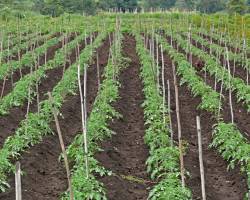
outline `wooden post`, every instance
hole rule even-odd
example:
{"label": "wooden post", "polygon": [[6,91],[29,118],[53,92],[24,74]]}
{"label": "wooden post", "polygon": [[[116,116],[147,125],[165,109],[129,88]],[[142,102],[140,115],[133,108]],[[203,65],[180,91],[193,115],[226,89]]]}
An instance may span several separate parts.
{"label": "wooden post", "polygon": [[157,89],[159,93],[160,89],[160,82],[159,75],[160,77],[159,72],[160,74],[159,69],[159,47],[158,36],[156,39],[156,69],[157,83]]}
{"label": "wooden post", "polygon": [[176,74],[175,66],[173,62],[172,63],[172,67],[174,80],[175,92],[176,111],[177,118],[178,134],[179,151],[180,153],[180,169],[181,175],[182,187],[185,187],[185,183],[184,170],[184,162],[182,150],[182,142],[181,125],[180,121],[179,104],[179,97],[177,81]]}
{"label": "wooden post", "polygon": [[15,184],[16,196],[16,200],[22,200],[22,196],[21,183],[21,171],[20,162],[18,162],[20,161],[16,162],[15,177]]}
{"label": "wooden post", "polygon": [[2,89],[0,99],[2,99],[4,92],[6,82],[6,78],[7,74],[4,78]]}
{"label": "wooden post", "polygon": [[37,97],[36,95],[37,99],[37,110],[39,114],[40,112],[40,101],[39,86],[39,81],[37,76],[37,72],[39,64],[40,63],[36,64],[35,62],[35,69],[36,83],[36,91],[37,95],[36,93]]}
{"label": "wooden post", "polygon": [[171,113],[171,99],[170,86],[170,82],[171,81],[167,80],[168,92],[168,108],[169,120],[170,128],[169,126],[170,130],[171,137],[170,137],[171,139],[171,146],[173,146],[173,130],[172,126]]}
{"label": "wooden post", "polygon": [[[20,53],[20,48],[18,51],[18,61],[20,65],[21,56]],[[19,68],[20,78],[22,78],[22,70],[23,69]]]}
{"label": "wooden post", "polygon": [[166,116],[165,110],[166,102],[165,104],[166,99],[166,95],[165,84],[165,70],[164,61],[163,48],[161,44],[161,50],[162,66],[162,84],[163,100],[163,119],[165,126],[166,124],[166,118],[165,114]]}
{"label": "wooden post", "polygon": [[97,62],[96,60],[97,64],[97,72],[98,86],[98,92],[100,88],[100,72],[99,59],[99,55],[97,51],[96,56],[96,58]]}
{"label": "wooden post", "polygon": [[197,126],[198,142],[199,158],[200,169],[201,183],[202,196],[202,200],[206,200],[205,183],[204,170],[203,159],[202,146],[201,131],[200,118],[198,115],[196,118]]}
{"label": "wooden post", "polygon": [[66,171],[67,175],[68,182],[70,194],[70,200],[74,200],[73,194],[73,190],[71,182],[69,165],[66,151],[60,127],[59,122],[57,115],[58,114],[56,110],[53,105],[53,103],[54,101],[52,96],[50,92],[48,93],[49,97],[49,100],[52,107],[52,110],[54,117],[56,125],[57,132],[58,134],[59,140],[61,147],[65,164]]}
{"label": "wooden post", "polygon": [[229,100],[231,115],[231,122],[234,123],[234,115],[233,111],[232,98],[232,93],[231,84],[231,80],[230,76],[231,77],[230,69],[229,56],[228,49],[226,46],[227,61],[228,72],[229,82]]}
{"label": "wooden post", "polygon": [[86,86],[87,72],[86,70],[87,66],[85,66],[84,71],[84,95],[82,91],[82,90],[80,74],[80,64],[78,64],[78,82],[80,97],[81,101],[81,105],[82,123],[82,127],[84,143],[85,161],[86,175],[88,179],[89,175],[88,158],[88,154],[87,137],[87,121],[86,98]]}
{"label": "wooden post", "polygon": [[191,25],[190,23],[189,30],[188,38],[189,42],[189,61],[191,64],[192,66],[193,64],[192,57],[192,53],[191,48],[192,44],[191,37],[192,39],[191,34]]}

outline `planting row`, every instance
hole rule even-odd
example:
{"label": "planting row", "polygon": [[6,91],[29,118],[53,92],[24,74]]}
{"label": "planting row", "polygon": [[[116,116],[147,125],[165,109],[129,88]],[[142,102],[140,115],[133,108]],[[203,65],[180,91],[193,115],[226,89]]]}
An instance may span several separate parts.
{"label": "planting row", "polygon": [[[40,103],[40,112],[36,113],[29,113],[26,119],[21,122],[20,126],[13,135],[8,138],[5,142],[2,149],[0,151],[0,187],[1,191],[4,191],[8,185],[6,180],[8,174],[14,172],[14,166],[12,162],[13,159],[17,159],[25,149],[36,144],[40,142],[45,135],[53,133],[52,132],[49,125],[53,119],[52,106],[49,100],[45,100]],[[77,87],[77,67],[79,64],[82,68],[81,73],[84,66],[92,56],[95,49],[100,45],[107,34],[107,32],[103,32],[103,33],[99,35],[92,44],[86,46],[82,52],[79,57],[79,61],[71,66],[65,71],[64,75],[61,80],[52,91],[52,96],[54,100],[54,106],[59,110],[64,100],[69,94],[73,94]]]}
{"label": "planting row", "polygon": [[59,67],[65,66],[68,61],[67,59],[71,52],[73,51],[77,51],[77,48],[79,48],[79,44],[84,41],[84,38],[86,38],[86,34],[81,34],[72,41],[64,45],[63,48],[57,50],[53,59],[51,60],[46,61],[42,66],[38,66],[36,62],[35,67],[31,67],[30,72],[30,73],[23,77],[17,82],[16,81],[15,86],[11,92],[0,100],[0,115],[3,115],[8,114],[9,111],[14,105],[15,107],[23,105],[27,100],[31,102],[33,98],[37,95],[37,88],[34,86],[39,85],[39,84],[42,79],[42,78],[46,78],[45,75],[46,71]]}
{"label": "planting row", "polygon": [[[218,112],[214,112],[208,107],[199,107],[213,113],[214,117],[218,119],[217,123],[214,127],[213,141],[211,146],[217,147],[222,156],[225,160],[229,161],[229,167],[234,168],[238,163],[242,166],[242,170],[247,173],[248,179],[248,186],[250,186],[250,181],[249,183],[250,178],[249,173],[250,172],[249,163],[250,145],[246,138],[243,137],[243,136],[234,124],[229,123],[229,124],[225,123],[222,119],[218,118]],[[186,71],[187,72],[192,69],[192,65],[186,60],[186,56],[182,54],[177,52],[171,45],[165,42],[165,39],[158,35],[158,40],[163,46],[166,51],[180,67],[183,65],[187,66]],[[212,93],[214,93],[214,96],[206,96],[210,93],[204,92],[200,93],[201,99],[206,98],[211,99],[215,96],[217,96],[217,106],[221,105],[219,97],[220,95],[211,88],[212,87],[207,86]],[[194,76],[189,78],[184,81],[189,85],[188,82],[192,82],[195,76],[202,82],[202,79],[196,74],[194,70]],[[182,73],[178,66],[177,72],[182,76],[184,75],[180,74],[186,72],[184,70]],[[220,110],[218,106],[215,110]],[[194,96],[196,94],[193,92]],[[193,90],[191,87],[191,91]],[[230,132],[230,137],[229,135]]]}

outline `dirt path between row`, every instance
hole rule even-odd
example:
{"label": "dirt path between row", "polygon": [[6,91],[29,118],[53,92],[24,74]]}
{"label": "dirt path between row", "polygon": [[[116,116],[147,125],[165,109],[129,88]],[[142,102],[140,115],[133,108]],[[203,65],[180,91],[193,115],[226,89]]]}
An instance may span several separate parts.
{"label": "dirt path between row", "polygon": [[139,75],[140,68],[139,59],[136,53],[135,46],[135,39],[131,36],[125,35],[123,43],[123,55],[131,59],[131,62],[129,66],[121,72],[119,80],[120,78],[121,87],[119,91],[120,98],[114,105],[115,109],[123,116],[122,119],[117,119],[110,123],[110,127],[116,134],[110,139],[102,143],[101,146],[104,151],[98,153],[96,157],[101,163],[105,167],[119,176],[102,177],[99,181],[103,182],[107,192],[107,196],[109,200],[146,200],[148,195],[149,185],[148,183],[141,183],[121,178],[121,175],[133,177],[137,179],[149,180],[146,170],[145,162],[148,156],[148,150],[143,139],[145,132],[142,104],[144,98],[142,90],[143,88]]}

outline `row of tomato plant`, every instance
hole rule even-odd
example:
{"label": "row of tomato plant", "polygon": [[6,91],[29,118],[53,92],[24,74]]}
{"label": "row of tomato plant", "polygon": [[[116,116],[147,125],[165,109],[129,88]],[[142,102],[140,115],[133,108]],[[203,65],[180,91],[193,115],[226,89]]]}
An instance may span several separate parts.
{"label": "row of tomato plant", "polygon": [[[218,33],[214,31],[210,32],[204,29],[200,28],[199,29],[195,29],[195,32],[201,34],[206,37],[210,39],[223,42],[224,44],[228,44],[231,48],[232,47],[239,49],[241,52],[245,52],[244,51],[243,45],[244,46],[243,42],[238,42],[238,40],[233,40],[231,36],[227,33],[229,32],[218,32]],[[250,48],[246,43],[245,49],[249,55],[250,52]]]}
{"label": "row of tomato plant", "polygon": [[[48,61],[37,69],[32,69],[34,70],[30,73],[22,77],[19,81],[15,83],[15,86],[12,91],[5,96],[0,100],[0,115],[6,115],[12,107],[15,107],[22,106],[27,100],[32,101],[32,100],[36,95],[36,84],[39,84],[43,78],[46,78],[46,71],[60,67],[66,64],[68,57],[68,56],[72,51],[76,51],[77,47],[77,45],[84,41],[85,36],[86,37],[85,33],[78,36],[72,41],[64,45],[64,47],[56,51],[54,58]],[[91,30],[90,28],[89,31]]]}
{"label": "row of tomato plant", "polygon": [[11,46],[10,50],[9,48],[8,48],[0,52],[0,55],[1,59],[6,60],[4,59],[10,58],[19,52],[24,51],[28,48],[29,48],[33,45],[40,42],[44,42],[49,39],[52,38],[55,33],[51,33],[45,34],[41,33],[39,34],[37,33],[33,35],[33,37],[28,38],[27,41],[21,42],[24,41],[20,39],[18,42],[19,43],[14,44],[14,46]]}
{"label": "row of tomato plant", "polygon": [[217,81],[223,81],[223,86],[227,89],[231,89],[236,92],[236,96],[239,103],[241,101],[247,106],[247,110],[250,111],[250,95],[249,97],[250,90],[250,86],[246,85],[245,81],[240,78],[236,77],[234,77],[230,74],[229,74],[225,68],[221,66],[220,62],[216,57],[205,52],[184,40],[180,35],[176,34],[171,34],[170,32],[166,32],[167,35],[170,36],[172,35],[173,39],[175,39],[180,47],[187,53],[192,53],[192,55],[196,56],[202,60],[205,64],[202,70],[209,72],[210,75],[215,77]]}
{"label": "row of tomato plant", "polygon": [[[180,179],[179,153],[179,149],[175,146],[171,146],[170,134],[170,130],[168,125],[168,115],[166,107],[162,102],[162,97],[156,86],[154,74],[152,72],[153,62],[154,62],[148,50],[144,46],[142,38],[140,34],[134,33],[136,40],[136,50],[140,60],[141,66],[141,71],[140,75],[143,83],[143,90],[145,97],[143,104],[146,129],[146,133],[144,138],[145,142],[149,147],[149,157],[146,162],[147,166],[147,170],[153,180],[157,180],[158,182],[151,190],[149,194],[149,199],[153,200],[160,199],[187,200],[191,199],[191,191],[187,188],[182,186]],[[167,123],[164,122],[163,117],[164,116],[167,122]]]}
{"label": "row of tomato plant", "polygon": [[211,50],[211,54],[212,53],[215,55],[223,55],[225,59],[226,57],[227,59],[227,53],[228,53],[228,57],[230,61],[243,64],[241,66],[248,70],[250,69],[250,59],[245,57],[242,53],[237,53],[233,52],[228,49],[228,52],[226,51],[225,47],[223,47],[217,44],[213,43],[194,33],[192,33],[192,36],[191,36],[194,41],[199,43],[203,46]]}
{"label": "row of tomato plant", "polygon": [[[25,42],[31,39],[32,39],[37,36],[37,35],[38,34],[33,32],[24,36],[23,36],[20,31],[19,35],[5,35],[3,31],[0,34],[0,42],[2,46],[1,45],[2,50],[7,49],[9,48],[7,47],[13,47],[21,43],[21,42]],[[0,51],[1,53],[1,49]]]}
{"label": "row of tomato plant", "polygon": [[8,33],[8,34],[3,31],[5,30],[2,30],[0,34],[0,39],[2,47],[2,49],[6,49],[11,46],[11,47],[16,45],[20,43],[22,41],[28,41],[28,40],[33,38],[38,34],[34,32],[31,33],[27,33],[26,35],[23,35],[23,31],[22,33],[21,31],[16,34],[10,33]]}
{"label": "row of tomato plant", "polygon": [[3,63],[0,68],[0,80],[1,80],[11,75],[11,73],[12,73],[18,69],[21,69],[29,67],[32,65],[34,65],[35,61],[36,60],[40,58],[40,56],[44,55],[49,48],[55,45],[61,41],[65,37],[64,35],[60,37],[54,37],[50,39],[45,43],[41,46],[25,53],[20,60],[13,60],[7,63]]}
{"label": "row of tomato plant", "polygon": [[178,63],[177,73],[181,76],[181,80],[180,84],[184,84],[186,83],[194,96],[198,96],[201,97],[201,102],[199,106],[199,108],[206,110],[215,114],[218,113],[218,109],[220,106],[220,95],[204,82],[202,78],[198,75],[196,69],[187,61],[186,56],[180,53],[176,50],[164,40],[161,36],[156,34],[156,39],[163,45],[163,49],[168,52],[168,53],[175,63]]}
{"label": "row of tomato plant", "polygon": [[[15,168],[16,167],[12,164],[13,159],[18,159],[23,151],[29,147],[39,143],[45,135],[52,134],[52,129],[51,131],[50,124],[53,120],[52,107],[51,103],[48,99],[41,102],[41,108],[39,113],[29,113],[26,118],[21,122],[19,127],[12,136],[8,137],[4,143],[3,147],[0,151],[0,191],[5,191],[6,187],[8,187],[7,177],[9,173],[13,173]],[[78,65],[82,66],[81,73],[84,65],[89,62],[93,55],[93,51],[101,45],[103,40],[107,36],[107,32],[103,31],[95,40],[92,44],[86,46],[80,55],[79,60],[74,64],[69,67],[65,72],[62,78],[54,88],[52,92],[52,96],[54,100],[54,105],[59,111],[65,99],[68,95],[74,94],[77,89],[77,67]]]}
{"label": "row of tomato plant", "polygon": [[[96,175],[103,176],[112,174],[112,172],[102,167],[98,161],[93,157],[100,149],[98,145],[102,141],[112,136],[114,132],[109,127],[108,122],[112,119],[121,117],[119,113],[114,108],[112,105],[119,97],[119,91],[120,83],[118,77],[122,68],[126,67],[127,61],[121,54],[121,47],[122,35],[117,31],[114,42],[110,50],[112,56],[109,60],[107,65],[104,70],[103,80],[101,84],[91,112],[87,122],[87,130],[88,158],[89,168],[87,173],[85,163],[86,155],[84,151],[84,140],[83,133],[77,134],[73,142],[67,149],[67,154],[70,161],[74,163],[72,171],[72,182],[74,197],[75,200],[84,200],[91,199],[106,200],[106,193],[102,183],[101,183],[96,179]],[[65,200],[69,199],[69,194],[66,192],[61,199]]]}
{"label": "row of tomato plant", "polygon": [[[218,120],[213,129],[213,139],[210,147],[216,147],[219,152],[225,160],[229,161],[229,168],[233,168],[238,164],[240,164],[241,170],[247,174],[248,180],[248,186],[250,190],[250,157],[249,159],[250,151],[250,145],[249,141],[245,138],[243,136],[237,128],[235,124],[229,123],[225,123],[222,118],[218,118],[217,113],[213,111],[214,117]],[[158,36],[158,41],[162,44],[164,49],[174,60],[178,64],[178,68],[182,66],[182,60],[175,60],[176,56],[173,54],[180,54],[169,44],[160,36]],[[183,73],[177,73],[182,76],[182,74],[189,73],[190,68],[192,68],[191,64],[187,61],[185,61],[187,66],[188,66]],[[202,93],[201,98],[208,96],[204,98],[207,98],[211,98],[208,93]],[[205,110],[211,112],[211,110],[204,107],[199,107]],[[186,60],[186,56],[182,54],[182,59]],[[214,95],[215,93],[217,97],[220,97],[218,93],[214,91]],[[191,77],[188,79],[190,80],[193,78]],[[210,86],[210,90],[214,90],[211,88]],[[219,99],[216,100],[219,102]],[[219,110],[217,106],[217,110]],[[179,71],[179,69],[176,70]],[[217,105],[218,107],[218,102]],[[250,194],[245,194],[248,195]]]}

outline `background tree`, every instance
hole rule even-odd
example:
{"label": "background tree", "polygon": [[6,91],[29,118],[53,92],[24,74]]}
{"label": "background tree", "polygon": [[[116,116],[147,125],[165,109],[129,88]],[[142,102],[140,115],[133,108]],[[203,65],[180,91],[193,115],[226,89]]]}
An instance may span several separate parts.
{"label": "background tree", "polygon": [[202,11],[200,12],[212,13],[220,11],[225,9],[226,8],[226,4],[225,0],[200,0],[197,4],[197,10]]}
{"label": "background tree", "polygon": [[142,4],[145,9],[154,8],[159,8],[168,9],[172,8],[175,4],[176,0],[146,0],[142,1]]}
{"label": "background tree", "polygon": [[244,0],[230,0],[228,3],[228,9],[230,13],[237,13],[242,14],[246,12],[247,12],[248,8],[247,6],[247,2]]}
{"label": "background tree", "polygon": [[127,10],[132,11],[136,9],[138,5],[138,4],[137,0],[118,0],[116,1],[117,3],[117,8],[120,10],[125,11]]}
{"label": "background tree", "polygon": [[117,8],[117,5],[116,0],[98,0],[97,2],[96,0],[97,6],[98,8],[103,10],[107,10],[115,8]]}
{"label": "background tree", "polygon": [[181,10],[184,10],[188,8],[188,6],[185,0],[176,0],[175,5],[175,7]]}

